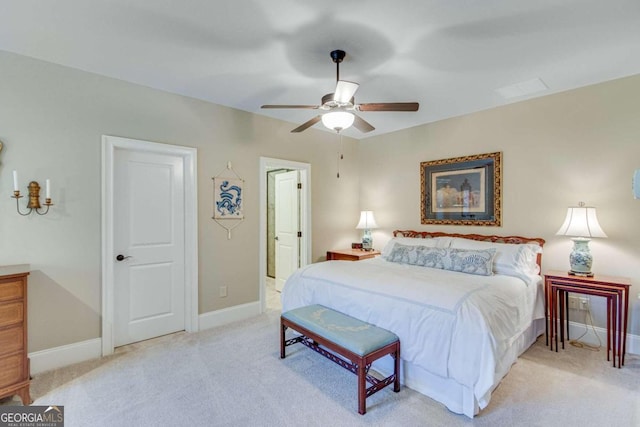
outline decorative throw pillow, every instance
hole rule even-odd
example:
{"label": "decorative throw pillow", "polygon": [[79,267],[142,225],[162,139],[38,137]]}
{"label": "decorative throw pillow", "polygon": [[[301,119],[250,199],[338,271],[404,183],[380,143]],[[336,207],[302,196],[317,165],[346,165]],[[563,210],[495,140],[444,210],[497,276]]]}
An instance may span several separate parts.
{"label": "decorative throw pillow", "polygon": [[451,248],[466,249],[486,249],[495,248],[496,252],[493,269],[495,274],[503,274],[523,278],[538,275],[540,271],[537,261],[538,254],[542,252],[542,248],[537,244],[533,243],[521,244],[514,244],[479,241],[461,238],[454,238],[451,244]]}
{"label": "decorative throw pillow", "polygon": [[489,276],[493,274],[493,261],[497,249],[473,250],[449,248],[447,250],[450,262],[446,269],[453,271],[479,275]]}
{"label": "decorative throw pillow", "polygon": [[437,248],[422,246],[418,246],[404,245],[396,242],[390,254],[387,258],[388,261],[434,268],[445,268],[446,249]]}
{"label": "decorative throw pillow", "polygon": [[381,255],[383,258],[387,259],[391,253],[396,244],[400,244],[408,246],[421,246],[431,248],[445,248],[450,246],[452,238],[448,237],[422,238],[395,237],[389,240],[382,250]]}
{"label": "decorative throw pillow", "polygon": [[388,260],[392,262],[411,264],[415,263],[416,257],[417,257],[416,250],[417,246],[412,246],[395,243],[391,248],[391,252],[388,256]]}
{"label": "decorative throw pillow", "polygon": [[493,261],[496,251],[495,249],[479,250],[454,249],[450,248],[436,248],[421,246],[412,246],[396,243],[387,259],[387,261],[448,270],[479,275],[493,275],[492,269]]}

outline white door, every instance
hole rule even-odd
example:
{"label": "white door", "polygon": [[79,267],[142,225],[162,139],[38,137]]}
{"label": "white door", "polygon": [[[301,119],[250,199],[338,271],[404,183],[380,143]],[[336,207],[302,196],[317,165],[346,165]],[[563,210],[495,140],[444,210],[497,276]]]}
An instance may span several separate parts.
{"label": "white door", "polygon": [[151,153],[118,149],[114,152],[114,174],[113,191],[114,221],[113,225],[115,261],[114,270],[114,346],[120,346],[185,329],[185,267],[184,178],[183,157],[176,155]]}
{"label": "white door", "polygon": [[299,214],[298,179],[299,172],[296,170],[288,172],[275,175],[275,233],[276,243],[275,247],[276,269],[276,277],[275,284],[276,290],[281,291],[287,278],[299,267],[299,239],[298,235],[299,227]]}

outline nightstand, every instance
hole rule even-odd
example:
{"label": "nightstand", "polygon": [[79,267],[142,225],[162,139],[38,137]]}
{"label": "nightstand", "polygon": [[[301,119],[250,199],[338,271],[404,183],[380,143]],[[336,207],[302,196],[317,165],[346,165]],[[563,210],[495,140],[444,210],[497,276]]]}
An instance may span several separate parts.
{"label": "nightstand", "polygon": [[592,277],[585,277],[570,275],[566,272],[556,271],[549,271],[545,276],[545,309],[548,316],[548,322],[546,326],[547,336],[547,343],[552,351],[555,342],[556,351],[558,351],[558,335],[560,335],[560,342],[563,348],[565,331],[569,340],[568,297],[567,293],[577,293],[605,297],[607,301],[607,361],[611,352],[614,368],[616,364],[616,356],[619,368],[623,365],[626,347],[630,279],[622,277],[612,277],[596,275]]}
{"label": "nightstand", "polygon": [[326,257],[327,261],[336,260],[357,261],[372,258],[380,254],[378,250],[367,251],[360,249],[342,249],[336,250],[327,251]]}

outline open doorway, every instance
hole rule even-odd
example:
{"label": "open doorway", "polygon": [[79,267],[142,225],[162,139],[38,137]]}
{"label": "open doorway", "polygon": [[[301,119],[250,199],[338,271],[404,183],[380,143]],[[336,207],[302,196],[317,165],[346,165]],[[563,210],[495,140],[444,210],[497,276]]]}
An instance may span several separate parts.
{"label": "open doorway", "polygon": [[[275,280],[276,278],[276,243],[279,239],[277,234],[276,213],[276,202],[280,200],[277,196],[277,189],[280,182],[276,183],[276,175],[287,174],[287,173],[296,172],[289,169],[275,169],[267,171],[267,278]],[[281,181],[280,177],[277,181]]]}
{"label": "open doorway", "polygon": [[[273,292],[275,288],[281,288],[289,274],[299,267],[310,264],[311,254],[311,246],[310,167],[309,163],[303,163],[262,157],[260,161],[260,251],[260,298],[262,311],[267,310],[267,299],[274,299]],[[280,296],[276,296],[278,302]]]}

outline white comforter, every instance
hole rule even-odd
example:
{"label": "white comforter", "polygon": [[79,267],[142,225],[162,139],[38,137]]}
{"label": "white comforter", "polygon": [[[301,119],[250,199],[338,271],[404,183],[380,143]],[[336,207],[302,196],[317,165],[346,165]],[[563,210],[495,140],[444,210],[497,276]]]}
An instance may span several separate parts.
{"label": "white comforter", "polygon": [[542,307],[535,302],[539,286],[537,282],[526,283],[521,279],[504,275],[480,276],[388,262],[379,257],[358,262],[334,261],[312,264],[297,271],[287,280],[282,293],[283,311],[311,304],[321,304],[392,331],[400,337],[402,358],[438,376],[452,379],[473,390],[478,400],[490,392],[501,378],[496,376],[497,372],[507,372],[501,364],[506,350],[521,333],[531,325],[532,319],[543,315]]}

